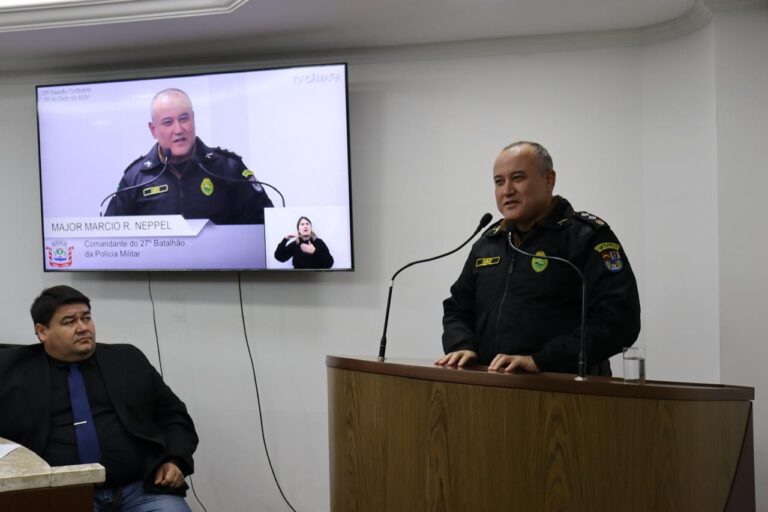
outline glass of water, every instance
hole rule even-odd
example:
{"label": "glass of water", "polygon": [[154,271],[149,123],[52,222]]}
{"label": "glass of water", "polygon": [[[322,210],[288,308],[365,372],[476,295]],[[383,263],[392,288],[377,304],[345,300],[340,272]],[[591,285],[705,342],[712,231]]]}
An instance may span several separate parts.
{"label": "glass of water", "polygon": [[624,380],[627,383],[645,383],[645,347],[625,347],[623,350],[623,358]]}

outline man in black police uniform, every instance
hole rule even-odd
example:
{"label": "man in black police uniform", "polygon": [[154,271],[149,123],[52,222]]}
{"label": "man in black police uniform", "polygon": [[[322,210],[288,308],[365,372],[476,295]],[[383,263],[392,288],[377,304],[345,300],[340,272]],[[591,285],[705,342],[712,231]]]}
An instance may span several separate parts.
{"label": "man in black police uniform", "polygon": [[583,272],[587,286],[587,311],[585,339],[588,373],[610,375],[608,358],[634,343],[640,331],[640,307],[636,282],[624,250],[615,235],[604,221],[586,212],[575,213],[568,201],[553,194],[556,176],[549,152],[538,143],[522,141],[507,146],[495,161],[493,173],[497,206],[504,219],[490,227],[474,245],[458,280],[451,288],[451,297],[444,301],[443,344],[445,355],[435,362],[440,365],[461,367],[473,362],[489,365],[488,371],[541,371],[577,373],[581,317],[581,282],[575,271],[562,262],[522,256],[509,247],[509,240],[528,253],[566,258]]}
{"label": "man in black police uniform", "polygon": [[53,466],[98,462],[106,468],[106,482],[97,486],[94,495],[95,512],[129,510],[133,512],[190,512],[183,497],[187,488],[183,477],[193,472],[193,454],[199,441],[194,426],[185,406],[164,382],[139,349],[130,345],[96,344],[89,298],[69,286],[54,286],[43,291],[30,308],[39,344],[0,350],[0,436],[22,444],[35,452]]}
{"label": "man in black police uniform", "polygon": [[132,215],[159,215],[180,214],[186,218],[206,218],[217,224],[264,224],[264,208],[274,206],[263,188],[256,180],[253,172],[248,170],[239,156],[223,149],[207,147],[196,135],[193,109],[189,97],[180,89],[166,89],[156,95],[151,104],[150,132],[157,142],[148,153],[129,165],[118,187],[118,192],[111,200],[105,214],[109,216]]}

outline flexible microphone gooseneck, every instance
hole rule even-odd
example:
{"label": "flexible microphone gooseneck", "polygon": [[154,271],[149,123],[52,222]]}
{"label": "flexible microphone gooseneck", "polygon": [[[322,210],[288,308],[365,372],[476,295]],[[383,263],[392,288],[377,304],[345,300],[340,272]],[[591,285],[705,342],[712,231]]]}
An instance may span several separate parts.
{"label": "flexible microphone gooseneck", "polygon": [[106,201],[120,193],[145,186],[155,181],[161,177],[167,169],[169,165],[169,159],[171,155],[171,151],[168,147],[162,150],[164,161],[164,165],[160,173],[156,176],[152,178],[145,182],[118,190],[106,196],[102,201],[99,206],[99,216],[103,218],[103,213],[101,209]]}
{"label": "flexible microphone gooseneck", "polygon": [[510,230],[508,234],[508,242],[511,248],[518,253],[532,258],[539,259],[554,260],[566,264],[578,274],[581,280],[582,286],[581,309],[580,346],[578,359],[577,376],[575,380],[580,381],[586,380],[586,364],[585,341],[586,305],[586,281],[583,274],[580,269],[567,259],[554,256],[538,255],[529,253],[515,246],[512,238],[513,234]]}
{"label": "flexible microphone gooseneck", "polygon": [[283,194],[274,186],[265,182],[257,180],[252,173],[243,180],[230,178],[218,175],[209,171],[200,161],[195,158],[197,164],[204,172],[210,176],[220,180],[240,184],[249,184],[259,193],[263,192],[262,186],[266,186],[274,190],[281,198],[283,208],[285,208],[285,200]]}
{"label": "flexible microphone gooseneck", "polygon": [[390,281],[389,286],[385,317],[383,333],[380,344],[378,359],[382,363],[385,359],[385,355],[387,340],[386,336],[387,332],[394,281],[398,274],[404,270],[414,265],[439,259],[452,254],[458,251],[466,245],[484,228],[491,222],[493,216],[489,213],[485,213],[481,219],[477,227],[469,238],[456,248],[443,254],[430,258],[414,261],[405,265],[395,272]]}

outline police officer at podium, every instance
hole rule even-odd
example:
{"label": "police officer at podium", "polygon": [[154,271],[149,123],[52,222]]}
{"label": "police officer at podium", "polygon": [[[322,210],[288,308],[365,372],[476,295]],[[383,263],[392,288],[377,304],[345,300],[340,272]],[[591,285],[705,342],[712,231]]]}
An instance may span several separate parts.
{"label": "police officer at podium", "polygon": [[[640,328],[640,306],[636,281],[623,246],[605,221],[587,212],[576,212],[565,198],[553,195],[556,176],[550,154],[541,144],[521,140],[504,148],[495,161],[493,175],[496,202],[503,219],[491,226],[474,245],[449,298],[444,301],[443,338],[444,355],[435,364],[458,368],[474,362],[490,366],[489,371],[561,372],[577,373],[581,341],[581,280],[577,272],[565,263],[543,258],[549,256],[564,258],[579,268],[585,279],[587,292],[585,333],[586,373],[610,375],[609,358],[636,341]],[[511,245],[530,253],[531,257],[515,252]]]}

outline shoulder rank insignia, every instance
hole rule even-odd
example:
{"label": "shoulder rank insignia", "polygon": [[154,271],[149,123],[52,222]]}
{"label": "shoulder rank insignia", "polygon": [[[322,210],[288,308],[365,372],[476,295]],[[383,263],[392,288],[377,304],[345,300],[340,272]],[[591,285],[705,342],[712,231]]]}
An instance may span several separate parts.
{"label": "shoulder rank insignia", "polygon": [[484,232],[483,236],[494,236],[498,234],[503,232],[504,228],[503,222],[504,223],[503,219],[498,221],[492,225]]}
{"label": "shoulder rank insignia", "polygon": [[607,226],[606,222],[600,218],[590,213],[585,211],[574,213],[574,217],[579,219],[597,228]]}
{"label": "shoulder rank insignia", "polygon": [[620,246],[618,243],[610,242],[605,242],[595,246],[594,250],[600,254],[607,269],[611,272],[620,272],[623,268],[623,263],[620,252]]}
{"label": "shoulder rank insignia", "polygon": [[494,257],[476,258],[475,267],[477,268],[496,265],[500,263],[500,256]]}

